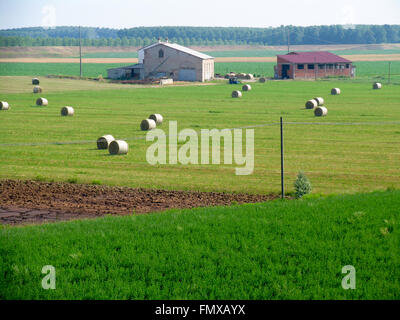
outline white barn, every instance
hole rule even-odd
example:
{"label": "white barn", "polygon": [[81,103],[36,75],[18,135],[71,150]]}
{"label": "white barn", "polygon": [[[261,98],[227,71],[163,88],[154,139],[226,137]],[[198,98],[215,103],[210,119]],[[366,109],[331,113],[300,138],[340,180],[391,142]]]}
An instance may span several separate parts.
{"label": "white barn", "polygon": [[[186,47],[172,43],[160,41],[142,48],[138,52],[138,64],[133,66],[110,69],[108,71],[108,78],[115,78],[121,74],[128,78],[130,74],[132,78],[142,79],[149,78],[160,78],[164,77],[171,78],[175,81],[198,81],[202,82],[213,79],[214,75],[214,58],[210,56]],[[125,69],[132,69],[131,73]]]}

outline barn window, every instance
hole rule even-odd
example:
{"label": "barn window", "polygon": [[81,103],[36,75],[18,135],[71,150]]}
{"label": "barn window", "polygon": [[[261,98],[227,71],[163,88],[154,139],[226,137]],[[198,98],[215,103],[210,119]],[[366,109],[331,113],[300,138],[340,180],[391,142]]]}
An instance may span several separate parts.
{"label": "barn window", "polygon": [[163,58],[164,56],[164,52],[161,48],[159,51],[159,58]]}
{"label": "barn window", "polygon": [[333,69],[333,64],[328,64],[327,67],[329,69]]}
{"label": "barn window", "polygon": [[324,69],[325,68],[325,64],[319,64],[318,67],[320,69]]}
{"label": "barn window", "polygon": [[304,64],[298,64],[297,67],[299,70],[302,69],[304,69]]}
{"label": "barn window", "polygon": [[309,70],[313,70],[314,68],[314,64],[308,64],[308,68]]}
{"label": "barn window", "polygon": [[347,70],[350,66],[349,64],[346,64],[346,65]]}

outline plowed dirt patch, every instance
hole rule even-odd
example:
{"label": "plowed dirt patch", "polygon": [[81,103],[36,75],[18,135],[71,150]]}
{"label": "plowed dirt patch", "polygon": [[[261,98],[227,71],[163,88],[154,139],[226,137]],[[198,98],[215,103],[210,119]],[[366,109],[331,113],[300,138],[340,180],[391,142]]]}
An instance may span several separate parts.
{"label": "plowed dirt patch", "polygon": [[252,203],[268,201],[277,198],[277,195],[226,194],[227,193],[176,191],[136,189],[124,187],[114,187],[59,183],[49,183],[33,181],[25,181],[3,180],[0,184],[0,223],[13,225],[33,223],[39,223],[74,219],[91,218],[107,215],[128,215],[134,213],[146,213],[175,208],[188,208],[212,206],[226,206],[235,203]]}

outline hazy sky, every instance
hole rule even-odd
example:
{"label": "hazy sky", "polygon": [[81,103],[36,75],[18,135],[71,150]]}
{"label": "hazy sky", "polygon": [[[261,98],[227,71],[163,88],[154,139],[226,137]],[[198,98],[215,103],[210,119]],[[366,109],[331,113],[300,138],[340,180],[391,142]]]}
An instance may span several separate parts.
{"label": "hazy sky", "polygon": [[293,0],[156,0],[27,0],[0,0],[0,29],[34,26],[73,26],[77,25],[99,27],[126,28],[140,26],[237,26],[264,27],[284,25],[299,25],[358,24],[400,24],[400,0]]}

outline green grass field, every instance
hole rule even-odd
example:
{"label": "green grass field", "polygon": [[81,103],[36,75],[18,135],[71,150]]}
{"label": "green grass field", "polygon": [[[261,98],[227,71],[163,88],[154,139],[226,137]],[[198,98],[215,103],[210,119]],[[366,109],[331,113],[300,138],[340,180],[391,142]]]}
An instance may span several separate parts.
{"label": "green grass field", "polygon": [[[79,76],[80,68],[78,63],[0,63],[0,76],[34,76],[57,75],[68,75]],[[106,64],[89,63],[85,63],[82,68],[84,77],[96,77],[101,74],[103,77],[107,77],[107,69],[112,68],[119,67],[127,64],[110,63]]]}
{"label": "green grass field", "polygon": [[[0,76],[43,76],[51,74],[56,75],[72,75],[79,76],[79,64],[75,63],[0,63]],[[215,73],[223,74],[231,71],[257,74],[266,76],[273,77],[274,73],[274,67],[275,63],[271,62],[224,62],[220,63],[215,63]],[[357,69],[357,77],[361,79],[366,78],[376,78],[387,79],[388,71],[388,61],[366,62],[355,62]],[[105,78],[107,75],[107,69],[125,65],[112,63],[107,64],[85,63],[83,66],[83,75],[87,77],[96,77],[102,74]],[[400,83],[400,61],[393,61],[391,64],[392,82]]]}
{"label": "green grass field", "polygon": [[[211,51],[203,52],[214,57],[273,57],[277,55],[283,54],[287,54],[287,50],[273,50],[253,49],[248,50],[237,50],[215,51]],[[331,50],[328,51],[338,55],[359,55],[374,54],[372,55],[381,54],[400,54],[400,49],[389,49],[387,50]],[[108,56],[105,54],[99,53],[96,57]],[[296,50],[296,52],[309,51],[311,50]],[[112,55],[108,57],[113,57]]]}
{"label": "green grass field", "polygon": [[[71,90],[71,79],[65,91],[51,90],[53,83],[64,80],[41,78],[41,84],[45,91],[42,95],[49,99],[49,107],[35,107],[36,94],[31,93],[32,87],[27,77],[24,87],[27,93],[1,93],[0,100],[9,102],[11,109],[0,113],[0,178],[32,179],[39,176],[49,180],[65,181],[72,178],[86,184],[96,179],[105,184],[152,188],[262,193],[278,192],[280,183],[279,117],[283,115],[284,121],[293,123],[285,125],[285,144],[287,187],[288,191],[293,190],[293,180],[299,170],[304,170],[310,178],[317,193],[328,193],[367,191],[400,186],[399,148],[400,128],[400,91],[396,85],[386,86],[381,90],[371,90],[371,83],[358,83],[334,81],[300,82],[286,81],[271,81],[265,84],[254,83],[252,91],[244,94],[243,99],[232,99],[230,95],[233,89],[239,89],[241,85],[218,84],[206,86],[169,87],[161,88],[141,88],[119,85],[113,90],[108,83],[96,90],[78,90],[86,81],[76,80],[75,92]],[[177,120],[179,129],[218,129],[273,124],[255,129],[255,165],[254,174],[240,177],[235,175],[235,164],[213,165],[149,165],[146,160],[146,150],[152,143],[144,141],[145,133],[139,129],[140,121],[156,111],[164,116],[165,122],[162,128],[168,132],[168,121]],[[106,152],[96,150],[95,140],[105,134],[110,134],[119,139],[127,139],[130,144],[130,153],[126,156],[112,157]],[[324,96],[329,112],[328,118],[315,118],[312,111],[303,109],[305,101],[316,96]],[[75,117],[65,118],[60,116],[60,108],[68,104],[75,108]],[[331,87],[340,87],[343,91],[341,96],[330,96]],[[6,87],[13,88],[13,76],[0,79],[6,82]],[[17,145],[26,144],[44,143],[44,145],[31,146]],[[63,142],[77,142],[77,144],[58,144]]]}
{"label": "green grass field", "polygon": [[[351,195],[293,201],[276,201],[260,204],[165,212],[166,213],[124,217],[109,217],[88,221],[78,221],[37,226],[0,229],[0,299],[400,299],[400,294],[399,217],[400,191],[392,191],[359,195]],[[43,275],[41,271],[44,265],[53,265],[56,271],[56,290],[43,290],[41,286]],[[342,266],[353,265],[356,271],[356,290],[342,290]]]}
{"label": "green grass field", "polygon": [[[210,55],[214,57],[274,57],[280,54],[286,54],[288,50],[275,50],[253,49],[239,49],[237,50],[230,50],[208,51],[204,51],[205,54]],[[380,54],[400,54],[400,49],[388,49],[384,50],[328,50],[334,54],[343,55],[362,55],[369,54],[373,55]],[[92,52],[90,53],[83,53],[83,58],[137,58],[137,52]],[[306,50],[295,50],[298,52],[304,51]]]}
{"label": "green grass field", "polygon": [[[138,53],[134,51],[130,52],[97,52],[83,53],[82,56],[84,58],[136,58],[138,57]],[[79,58],[79,54],[78,56],[73,57],[75,58]]]}
{"label": "green grass field", "polygon": [[[384,75],[387,62],[357,63],[358,80],[270,81],[264,84],[252,82],[252,91],[244,93],[242,99],[232,99],[230,93],[242,87],[218,80],[208,85],[145,87],[79,80],[40,78],[49,106],[35,107],[36,95],[32,93],[31,77],[50,73],[75,75],[77,64],[0,64],[0,101],[8,101],[12,109],[0,112],[0,178],[63,181],[161,189],[261,193],[279,193],[280,187],[279,116],[284,118],[286,192],[293,192],[293,181],[300,170],[305,172],[313,185],[313,194],[301,200],[280,200],[259,204],[187,210],[173,210],[161,213],[18,227],[0,226],[0,299],[399,299],[399,215],[400,187],[400,92],[398,84],[386,85]],[[153,113],[162,113],[165,123],[160,127],[168,133],[168,121],[177,120],[179,128],[201,129],[255,127],[255,166],[253,175],[235,176],[235,164],[209,165],[149,165],[146,160],[146,150],[151,144],[139,128],[140,121]],[[107,151],[96,150],[95,140],[105,134],[127,140],[130,150],[127,156],[110,156]],[[242,64],[216,64],[216,72],[232,71],[262,73],[267,64],[250,63]],[[329,112],[327,117],[315,118],[311,110],[304,109],[304,101],[317,96],[324,97]],[[52,265],[56,268],[57,290],[43,290],[41,286],[43,265]],[[356,268],[357,290],[343,290],[341,270],[347,264]],[[75,107],[75,117],[60,117],[60,108],[67,105]],[[93,63],[90,76],[99,76],[108,66]],[[382,90],[371,90],[374,79],[384,82]],[[342,95],[332,97],[329,90],[334,87],[342,88]],[[392,70],[399,68],[400,64],[392,63]]]}

